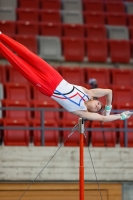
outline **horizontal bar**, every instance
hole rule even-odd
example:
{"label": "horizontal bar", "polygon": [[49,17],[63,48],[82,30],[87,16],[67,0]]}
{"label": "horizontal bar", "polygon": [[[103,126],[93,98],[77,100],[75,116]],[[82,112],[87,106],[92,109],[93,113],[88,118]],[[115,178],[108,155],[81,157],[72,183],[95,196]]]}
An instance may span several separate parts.
{"label": "horizontal bar", "polygon": [[[3,126],[0,126],[0,130],[42,130],[42,127],[40,126],[36,127],[32,127],[16,126],[5,126],[7,127]],[[125,128],[111,128],[113,129],[107,128],[102,129],[104,128],[85,128],[85,131],[119,131],[117,132],[121,131],[125,131]],[[60,130],[58,131],[65,130],[72,130],[72,127],[62,128],[64,127],[47,127],[45,125],[43,129],[46,130]],[[128,132],[132,132],[133,130],[133,128],[128,128]]]}

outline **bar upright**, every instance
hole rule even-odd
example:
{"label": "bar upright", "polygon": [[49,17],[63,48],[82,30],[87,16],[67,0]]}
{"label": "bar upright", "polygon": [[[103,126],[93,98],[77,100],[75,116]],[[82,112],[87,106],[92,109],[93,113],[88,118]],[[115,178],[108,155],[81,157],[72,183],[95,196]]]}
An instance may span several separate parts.
{"label": "bar upright", "polygon": [[79,118],[79,125],[80,141],[80,159],[79,174],[79,200],[84,200],[84,122],[82,118]]}

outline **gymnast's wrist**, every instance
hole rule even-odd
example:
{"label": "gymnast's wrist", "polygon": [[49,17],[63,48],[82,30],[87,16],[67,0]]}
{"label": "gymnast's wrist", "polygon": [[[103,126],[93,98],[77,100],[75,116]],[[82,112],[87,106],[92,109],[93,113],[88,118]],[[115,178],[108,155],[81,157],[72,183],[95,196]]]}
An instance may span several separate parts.
{"label": "gymnast's wrist", "polygon": [[111,111],[112,107],[112,105],[105,105],[105,110],[107,111]]}

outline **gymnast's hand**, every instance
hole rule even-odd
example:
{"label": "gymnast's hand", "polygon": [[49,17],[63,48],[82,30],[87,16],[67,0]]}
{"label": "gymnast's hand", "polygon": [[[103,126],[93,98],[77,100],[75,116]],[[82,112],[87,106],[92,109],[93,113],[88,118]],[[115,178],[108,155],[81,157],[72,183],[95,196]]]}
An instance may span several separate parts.
{"label": "gymnast's hand", "polygon": [[121,116],[121,120],[124,120],[129,118],[133,113],[129,111],[125,111],[120,114]]}

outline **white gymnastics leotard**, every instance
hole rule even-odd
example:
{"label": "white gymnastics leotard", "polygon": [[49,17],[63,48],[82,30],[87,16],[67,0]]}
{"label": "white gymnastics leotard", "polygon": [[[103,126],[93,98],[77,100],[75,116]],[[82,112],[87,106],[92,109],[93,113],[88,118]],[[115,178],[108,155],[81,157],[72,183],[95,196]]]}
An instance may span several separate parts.
{"label": "white gymnastics leotard", "polygon": [[86,106],[85,106],[84,102],[89,100],[89,98],[87,94],[84,91],[81,86],[77,86],[77,85],[70,84],[65,80],[63,79],[60,83],[56,88],[51,98],[58,102],[61,106],[65,108],[67,111],[72,112],[80,110],[87,110]]}

